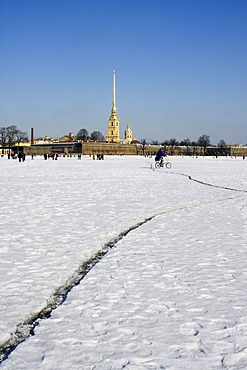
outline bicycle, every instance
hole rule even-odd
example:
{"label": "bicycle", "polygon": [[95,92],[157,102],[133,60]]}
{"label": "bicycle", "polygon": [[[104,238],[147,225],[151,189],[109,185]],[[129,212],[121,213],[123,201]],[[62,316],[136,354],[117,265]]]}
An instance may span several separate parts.
{"label": "bicycle", "polygon": [[160,161],[156,161],[155,164],[155,168],[158,168],[156,169],[163,167],[167,167],[165,168],[170,169],[172,166],[170,162],[166,161],[165,162],[162,158]]}

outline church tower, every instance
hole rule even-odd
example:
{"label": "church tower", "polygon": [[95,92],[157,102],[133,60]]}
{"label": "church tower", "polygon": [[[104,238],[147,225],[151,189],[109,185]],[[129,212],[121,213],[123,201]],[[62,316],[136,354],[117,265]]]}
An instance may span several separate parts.
{"label": "church tower", "polygon": [[130,125],[130,123],[127,124],[127,129],[125,131],[125,140],[129,143],[131,143],[133,139],[133,136],[132,131]]}
{"label": "church tower", "polygon": [[120,141],[119,129],[120,130],[119,124],[120,122],[117,114],[116,105],[116,73],[114,69],[113,71],[113,82],[112,101],[112,105],[111,114],[108,121],[108,131],[106,136],[106,140],[109,142],[114,142],[119,143]]}

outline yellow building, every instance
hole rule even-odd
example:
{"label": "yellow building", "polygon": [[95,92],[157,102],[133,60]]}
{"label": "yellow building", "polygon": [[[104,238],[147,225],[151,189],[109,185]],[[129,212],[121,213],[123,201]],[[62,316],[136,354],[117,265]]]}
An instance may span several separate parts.
{"label": "yellow building", "polygon": [[75,140],[75,134],[73,133],[69,133],[69,135],[65,135],[59,138],[59,141],[71,141]]}

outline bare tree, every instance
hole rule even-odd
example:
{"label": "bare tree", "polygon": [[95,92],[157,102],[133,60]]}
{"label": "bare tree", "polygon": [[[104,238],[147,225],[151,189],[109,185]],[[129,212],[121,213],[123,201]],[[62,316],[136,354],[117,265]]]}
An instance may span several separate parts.
{"label": "bare tree", "polygon": [[100,131],[93,131],[90,136],[91,139],[95,141],[101,141],[105,139],[103,135]]}
{"label": "bare tree", "polygon": [[226,143],[222,138],[217,145],[220,149],[219,148],[220,155],[227,155],[227,152]]}
{"label": "bare tree", "polygon": [[81,128],[83,129],[80,129],[76,136],[76,139],[79,140],[85,141],[86,140],[89,138],[89,133],[85,128]]}
{"label": "bare tree", "polygon": [[23,132],[16,127],[15,125],[10,125],[12,126],[5,127],[1,127],[0,130],[0,144],[4,147],[10,147],[17,143],[24,142],[28,141],[28,136],[26,132]]}
{"label": "bare tree", "polygon": [[171,138],[169,141],[169,145],[173,147],[174,146],[178,146],[179,144],[179,143],[175,138]]}
{"label": "bare tree", "polygon": [[204,151],[203,155],[204,154],[205,156],[206,152],[206,149],[209,145],[210,147],[210,136],[206,135],[203,135],[199,137],[197,143],[197,145],[203,147]]}
{"label": "bare tree", "polygon": [[206,135],[203,135],[199,137],[197,142],[198,146],[201,146],[206,148],[206,147],[210,145],[210,136]]}
{"label": "bare tree", "polygon": [[226,143],[222,138],[217,145],[217,146],[221,148],[226,147]]}
{"label": "bare tree", "polygon": [[14,145],[17,141],[17,137],[18,131],[17,127],[15,125],[11,125],[13,126],[10,126],[6,128],[7,130],[7,139],[9,147]]}

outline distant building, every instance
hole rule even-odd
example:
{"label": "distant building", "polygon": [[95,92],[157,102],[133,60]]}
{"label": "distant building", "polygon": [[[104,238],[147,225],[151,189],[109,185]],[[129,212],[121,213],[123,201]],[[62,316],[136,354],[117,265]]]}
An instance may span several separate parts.
{"label": "distant building", "polygon": [[65,135],[59,138],[58,141],[61,142],[67,142],[74,141],[75,139],[75,135],[74,133],[70,133],[67,135]]}
{"label": "distant building", "polygon": [[127,124],[127,129],[125,131],[125,140],[129,143],[131,143],[133,140],[133,136],[132,131],[130,127],[130,123]]}
{"label": "distant building", "polygon": [[130,123],[127,124],[127,129],[125,130],[124,139],[120,139],[120,122],[119,118],[117,114],[116,103],[116,73],[114,69],[113,72],[113,77],[112,98],[112,105],[111,114],[108,121],[108,130],[106,136],[106,141],[112,143],[130,144],[133,140],[133,135],[132,131],[130,127]]}

